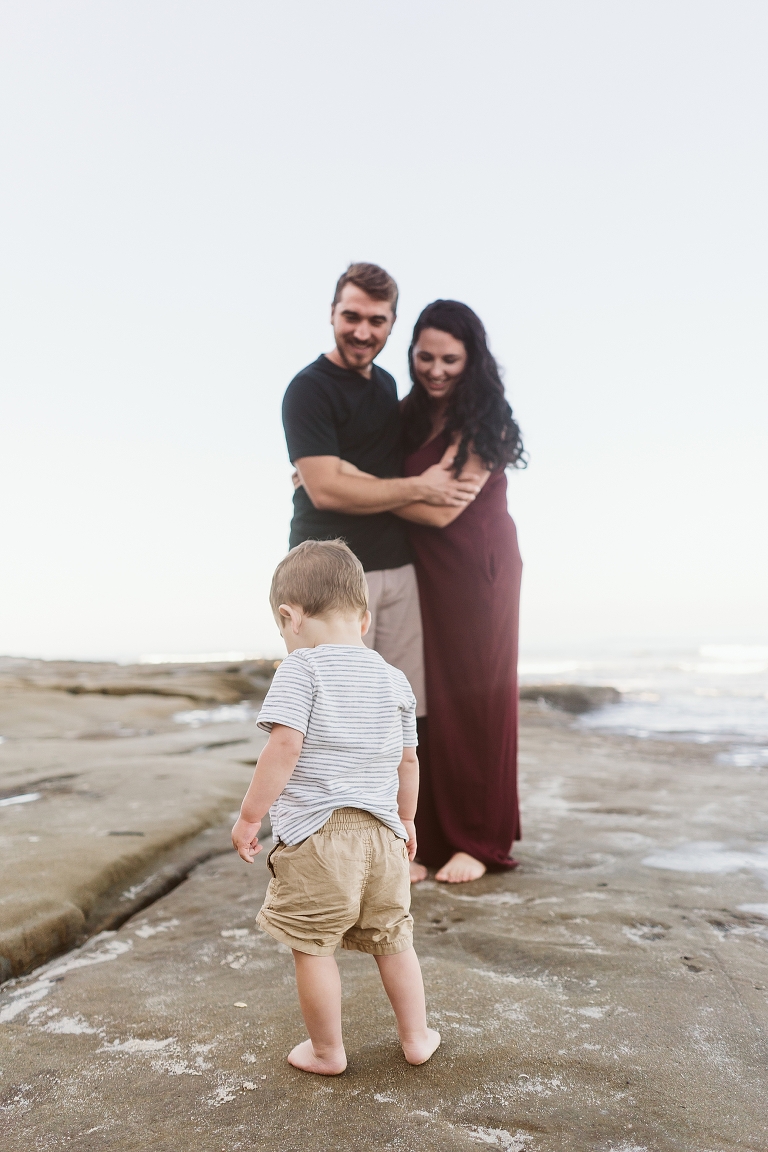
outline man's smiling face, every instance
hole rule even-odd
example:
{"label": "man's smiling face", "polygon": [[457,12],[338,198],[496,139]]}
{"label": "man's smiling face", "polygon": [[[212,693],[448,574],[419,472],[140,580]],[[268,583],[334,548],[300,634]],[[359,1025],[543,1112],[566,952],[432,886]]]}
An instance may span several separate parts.
{"label": "man's smiling face", "polygon": [[366,374],[372,362],[385,345],[395,320],[391,302],[374,299],[354,284],[345,284],[339,300],[332,309],[331,318],[338,353],[345,366],[352,370]]}

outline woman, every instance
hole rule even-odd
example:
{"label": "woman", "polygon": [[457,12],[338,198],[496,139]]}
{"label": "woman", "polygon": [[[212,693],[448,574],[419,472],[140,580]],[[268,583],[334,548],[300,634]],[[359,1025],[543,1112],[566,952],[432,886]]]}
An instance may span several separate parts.
{"label": "woman", "polygon": [[507,511],[505,468],[526,466],[522,442],[480,319],[463,303],[439,299],[424,309],[417,322],[408,356],[413,386],[402,408],[406,448],[405,475],[415,475],[441,460],[456,474],[473,475],[482,486],[475,500],[463,509],[412,504],[396,513],[408,521],[418,579],[423,623],[428,719],[421,724],[419,754],[421,781],[416,823],[421,865],[413,865],[412,880],[424,879],[427,865],[438,867],[437,881],[462,882],[479,878],[488,870],[513,869],[512,844],[520,835],[516,772],[517,740],[517,640],[521,563],[514,524]]}

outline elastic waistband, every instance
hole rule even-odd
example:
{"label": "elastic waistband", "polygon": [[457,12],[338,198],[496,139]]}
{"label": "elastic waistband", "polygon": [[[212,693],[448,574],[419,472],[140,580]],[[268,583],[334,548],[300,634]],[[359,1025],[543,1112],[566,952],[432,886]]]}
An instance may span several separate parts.
{"label": "elastic waistband", "polygon": [[381,821],[365,810],[349,807],[334,810],[328,821],[317,831],[321,832],[357,830],[381,826]]}

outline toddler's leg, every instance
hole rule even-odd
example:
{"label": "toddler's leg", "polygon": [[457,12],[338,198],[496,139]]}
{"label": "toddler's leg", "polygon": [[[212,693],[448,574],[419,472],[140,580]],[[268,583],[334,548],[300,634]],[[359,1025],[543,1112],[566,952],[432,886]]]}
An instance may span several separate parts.
{"label": "toddler's leg", "polygon": [[411,945],[407,950],[394,954],[375,956],[384,987],[396,1016],[400,1041],[406,1058],[409,1063],[416,1065],[426,1062],[439,1046],[441,1038],[438,1032],[427,1027],[424,991],[421,970],[415,951]]}
{"label": "toddler's leg", "polygon": [[342,1038],[341,1019],[341,983],[337,965],[333,956],[318,956],[306,954],[294,949],[293,953],[300,1006],[310,1039],[296,1046],[288,1055],[288,1061],[296,1067],[309,1072],[327,1075],[337,1075],[345,1070],[347,1062]]}

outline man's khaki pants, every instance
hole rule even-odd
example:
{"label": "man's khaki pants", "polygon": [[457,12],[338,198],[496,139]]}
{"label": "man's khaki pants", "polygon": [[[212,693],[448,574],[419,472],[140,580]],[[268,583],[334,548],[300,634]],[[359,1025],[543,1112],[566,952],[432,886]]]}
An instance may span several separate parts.
{"label": "man's khaki pants", "polygon": [[424,668],[422,627],[417,583],[414,566],[410,564],[394,569],[370,571],[365,573],[369,591],[369,608],[372,617],[370,629],[364,639],[365,644],[379,653],[386,662],[401,670],[409,680],[417,702],[416,716],[421,717],[427,715]]}

